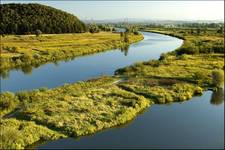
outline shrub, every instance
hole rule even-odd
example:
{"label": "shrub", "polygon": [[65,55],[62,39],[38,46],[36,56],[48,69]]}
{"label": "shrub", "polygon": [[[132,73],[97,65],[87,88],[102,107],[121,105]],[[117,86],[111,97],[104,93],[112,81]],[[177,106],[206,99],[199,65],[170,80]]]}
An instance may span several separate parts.
{"label": "shrub", "polygon": [[159,61],[160,60],[166,60],[167,58],[167,54],[163,53],[160,55]]}
{"label": "shrub", "polygon": [[124,42],[128,43],[129,41],[129,32],[125,32],[124,37]]}
{"label": "shrub", "polygon": [[25,62],[26,62],[30,61],[33,57],[32,53],[28,52],[24,52],[20,59]]}
{"label": "shrub", "polygon": [[124,36],[124,32],[120,32],[120,37],[123,37]]}
{"label": "shrub", "polygon": [[132,32],[135,34],[133,35],[139,35],[139,32],[137,31]]}
{"label": "shrub", "polygon": [[91,24],[89,27],[89,32],[92,33],[96,33],[100,32],[100,31],[99,27],[95,24]]}
{"label": "shrub", "polygon": [[194,73],[194,77],[196,84],[201,85],[202,85],[203,82],[207,81],[207,74],[203,72],[199,71]]}
{"label": "shrub", "polygon": [[35,32],[36,37],[38,37],[42,34],[41,30],[37,29]]}
{"label": "shrub", "polygon": [[217,88],[221,88],[224,84],[224,71],[222,70],[214,70],[212,73],[212,85]]}
{"label": "shrub", "polygon": [[201,87],[197,87],[196,89],[195,87],[194,94],[195,95],[201,95],[203,93],[203,89]]}
{"label": "shrub", "polygon": [[0,94],[0,116],[5,115],[5,114],[10,112],[11,111],[17,106],[18,102],[18,100],[13,93],[7,92]]}

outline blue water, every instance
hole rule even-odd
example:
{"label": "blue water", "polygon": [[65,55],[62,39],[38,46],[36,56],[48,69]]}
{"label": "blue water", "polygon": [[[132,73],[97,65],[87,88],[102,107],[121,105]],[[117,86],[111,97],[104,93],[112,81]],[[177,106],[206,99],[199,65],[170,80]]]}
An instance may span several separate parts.
{"label": "blue water", "polygon": [[116,69],[130,65],[136,62],[149,60],[150,59],[158,59],[161,53],[166,52],[173,50],[182,45],[183,41],[179,39],[172,37],[160,34],[143,32],[144,38],[145,39],[140,42],[130,45],[129,50],[126,52],[116,49],[109,51],[87,56],[78,57],[71,61],[66,62],[64,61],[59,61],[57,64],[51,63],[43,65],[37,68],[33,68],[31,72],[29,72],[30,68],[24,68],[28,71],[14,70],[10,71],[8,77],[1,77],[1,91],[10,91],[14,92],[24,90],[29,90],[38,88],[42,87],[46,87],[51,88],[62,85],[66,83],[70,83],[82,80],[86,80],[103,75],[113,75]]}

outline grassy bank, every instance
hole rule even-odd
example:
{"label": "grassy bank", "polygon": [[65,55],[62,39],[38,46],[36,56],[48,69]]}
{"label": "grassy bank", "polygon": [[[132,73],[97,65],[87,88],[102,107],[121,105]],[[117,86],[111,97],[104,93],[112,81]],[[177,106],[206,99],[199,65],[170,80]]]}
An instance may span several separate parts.
{"label": "grassy bank", "polygon": [[129,79],[127,81],[119,84],[121,88],[137,94],[142,95],[153,100],[156,103],[168,103],[176,101],[181,102],[189,99],[193,97],[191,96],[202,94],[203,90],[205,90],[213,86],[213,82],[212,73],[215,70],[223,70],[224,64],[224,59],[222,54],[210,54],[188,55],[184,54],[183,56],[177,57],[173,55],[169,55],[166,59],[162,60],[155,60],[147,62],[138,63],[129,67],[117,70],[117,74],[123,75]]}
{"label": "grassy bank", "polygon": [[[27,137],[25,135],[22,131],[10,124],[6,118],[15,118],[14,121],[21,123],[25,120],[30,123],[30,121],[34,121],[37,127],[44,126],[49,130],[56,131],[61,134],[74,137],[90,134],[103,129],[123,124],[135,118],[138,112],[149,106],[151,102],[142,96],[139,96],[131,92],[121,89],[115,84],[121,78],[103,77],[102,78],[64,86],[49,90],[45,89],[35,90],[31,92],[25,92],[13,94],[5,93],[1,94],[1,105],[6,106],[0,110],[3,111],[2,116],[8,113],[2,120],[1,127],[9,126],[8,130],[13,133],[16,128],[19,135],[24,135],[21,139],[27,145],[31,144],[31,142],[26,142]],[[8,143],[12,142],[9,135],[3,131],[3,135],[6,140],[3,141],[3,147],[13,148]],[[38,131],[36,135],[30,130],[25,133],[31,136],[29,137],[32,139],[40,134]],[[26,146],[17,141],[15,141],[17,148],[20,148]],[[8,103],[3,99],[8,99]],[[48,138],[51,140],[55,138],[55,135],[54,138]]]}
{"label": "grassy bank", "polygon": [[141,40],[144,38],[141,34],[137,35],[131,34],[129,36],[129,42],[125,43],[119,33],[103,32],[99,33],[91,34],[92,33],[70,34],[44,34],[38,37],[31,35],[9,35],[1,38],[1,63],[0,67],[1,71],[8,70],[12,68],[22,68],[28,66],[37,66],[44,63],[49,62],[53,62],[58,60],[71,58],[84,55],[91,54],[108,50],[115,48],[122,48],[127,45]]}
{"label": "grassy bank", "polygon": [[[171,29],[145,29],[145,31],[154,32],[174,36],[185,40],[182,46],[174,51],[166,54],[162,54],[159,60],[152,60],[150,61],[137,63],[128,67],[122,68],[117,70],[115,74],[121,75],[127,78],[127,81],[119,84],[121,88],[126,90],[143,96],[152,100],[156,103],[168,103],[176,101],[184,101],[192,98],[192,96],[201,94],[202,92],[210,87],[220,87],[224,85],[224,39],[223,34],[211,30],[206,32],[197,34],[193,33],[192,29],[186,30],[179,28],[175,30]],[[217,78],[212,74],[217,73]]]}
{"label": "grassy bank", "polygon": [[[7,139],[2,142],[2,147],[12,148],[23,148],[33,142],[27,141],[27,135],[31,135],[28,139],[35,139],[34,142],[38,139],[51,140],[66,136],[70,136],[74,137],[94,133],[100,130],[123,124],[132,119],[141,111],[154,103],[159,104],[163,103],[180,102],[188,100],[195,95],[201,95],[203,91],[211,87],[218,87],[224,84],[223,78],[224,62],[224,54],[214,53],[219,51],[208,51],[202,52],[202,46],[206,46],[204,42],[197,42],[201,39],[207,38],[212,40],[208,41],[207,47],[216,46],[213,39],[223,40],[223,36],[211,35],[202,35],[182,34],[185,40],[183,46],[173,52],[162,55],[159,60],[153,60],[145,62],[141,62],[115,71],[117,75],[112,77],[102,77],[84,82],[80,82],[73,84],[67,84],[63,86],[52,89],[39,89],[28,92],[14,93],[2,93],[0,101],[1,105],[1,129],[8,127],[9,132],[3,132],[1,136]],[[26,130],[26,133],[17,126],[24,124],[30,128],[41,129],[33,134],[33,130]],[[10,132],[21,137],[19,141],[11,138]],[[46,137],[45,131],[53,136]],[[12,147],[7,143],[17,143]],[[176,36],[177,32],[169,31]],[[185,44],[190,42],[199,44]],[[194,51],[191,55],[188,51]],[[20,144],[21,140],[25,144]]]}

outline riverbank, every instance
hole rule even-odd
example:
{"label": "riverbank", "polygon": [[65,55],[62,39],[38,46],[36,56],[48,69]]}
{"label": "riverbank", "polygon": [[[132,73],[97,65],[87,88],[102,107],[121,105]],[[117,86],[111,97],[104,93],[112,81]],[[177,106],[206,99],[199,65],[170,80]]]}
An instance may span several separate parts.
{"label": "riverbank", "polygon": [[123,48],[129,45],[129,44],[137,42],[143,39],[143,35],[139,34],[140,35],[129,34],[129,42],[127,43],[123,42],[123,37],[121,37],[119,33],[103,32],[92,34],[91,33],[69,34],[44,34],[36,38],[34,35],[9,35],[1,38],[1,63],[0,68],[2,72],[7,71],[14,68],[18,68],[17,69],[29,66],[38,66],[45,63],[50,62],[55,62],[59,60],[72,58],[85,55],[101,52],[112,49],[117,48]]}
{"label": "riverbank", "polygon": [[[19,121],[25,120],[28,121],[33,121],[38,125],[47,127],[50,130],[68,136],[73,136],[86,135],[107,128],[122,124],[136,117],[137,113],[155,103],[170,103],[174,101],[184,101],[189,99],[193,96],[202,94],[203,90],[212,85],[212,74],[213,70],[222,70],[224,67],[224,54],[201,54],[189,55],[185,54],[176,56],[173,52],[172,54],[162,55],[160,60],[154,60],[146,62],[142,62],[116,71],[117,76],[109,77],[102,77],[93,80],[66,85],[52,89],[44,89],[34,90],[30,92],[12,93],[1,93],[1,101],[2,107],[1,112],[2,120],[15,118]],[[20,140],[28,145],[33,142],[25,142],[33,137],[25,137],[16,141],[12,141],[8,133],[23,134],[23,132],[17,128],[9,128],[10,132],[3,133],[5,140],[2,146],[9,148],[12,142],[17,143],[21,147]],[[37,136],[40,134],[36,133],[31,136]],[[126,78],[122,82],[116,82]],[[28,134],[32,132],[28,130]]]}
{"label": "riverbank", "polygon": [[[47,136],[37,132],[33,133],[31,123],[35,122],[37,127],[45,127],[48,132],[57,132],[57,136],[51,136],[46,139],[53,140],[57,138],[68,136],[76,137],[79,136],[94,133],[103,129],[123,124],[135,118],[138,113],[149,106],[151,102],[143,97],[119,88],[116,85],[120,79],[115,77],[101,77],[101,78],[83,82],[67,85],[50,90],[44,89],[35,90],[31,92],[23,92],[14,94],[10,93],[5,93],[1,94],[1,103],[8,107],[1,110],[1,116],[3,116],[1,124],[1,128],[5,129],[8,125],[7,132],[2,132],[2,136],[5,140],[3,142],[1,148],[23,148],[28,145],[35,142],[43,136]],[[22,127],[27,129],[25,133],[30,135],[21,137],[13,140],[10,137],[11,133],[14,133],[16,137],[24,134],[24,131],[9,123],[14,122],[15,117],[18,123],[24,121],[29,122]],[[60,137],[58,134],[64,135]]]}
{"label": "riverbank", "polygon": [[[153,32],[173,36],[184,39],[184,42],[182,46],[175,50],[166,54],[162,54],[159,60],[152,60],[147,62],[143,62],[137,63],[128,67],[123,68],[119,69],[114,73],[124,76],[128,78],[128,81],[118,84],[121,88],[145,97],[153,99],[154,102],[159,104],[162,103],[168,103],[176,101],[183,101],[192,98],[192,96],[200,94],[201,95],[203,91],[208,89],[209,87],[213,87],[214,82],[220,82],[219,85],[224,85],[224,45],[221,43],[224,43],[224,39],[222,35],[215,32],[208,32],[200,34],[193,34],[191,31],[179,29],[175,30],[168,30],[170,29],[162,30],[146,29],[145,31]],[[217,72],[221,78],[217,79],[213,78],[214,72]]]}

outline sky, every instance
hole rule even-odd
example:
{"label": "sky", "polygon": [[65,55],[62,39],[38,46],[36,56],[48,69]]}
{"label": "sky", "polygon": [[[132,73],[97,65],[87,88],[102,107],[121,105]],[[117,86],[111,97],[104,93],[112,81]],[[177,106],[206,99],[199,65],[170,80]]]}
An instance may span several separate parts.
{"label": "sky", "polygon": [[89,19],[99,20],[112,19],[135,18],[143,19],[168,20],[224,20],[224,1],[64,1],[66,0],[58,1],[30,1],[32,0],[26,1],[12,1],[3,0],[2,4],[3,3],[38,3],[50,6],[66,11],[75,15],[79,18],[84,20]]}

